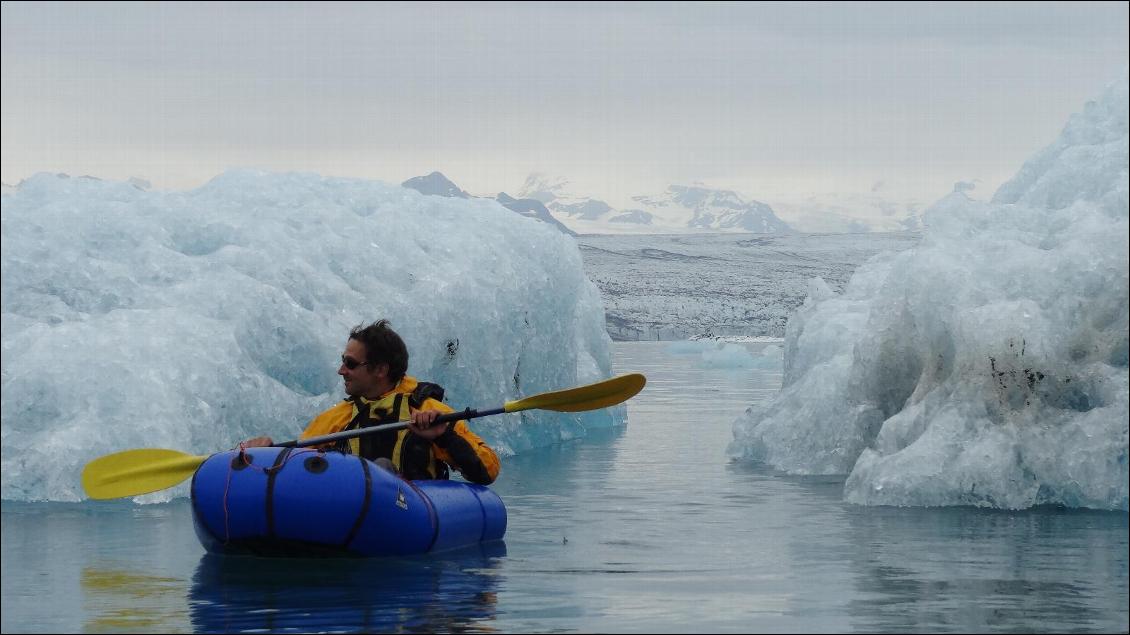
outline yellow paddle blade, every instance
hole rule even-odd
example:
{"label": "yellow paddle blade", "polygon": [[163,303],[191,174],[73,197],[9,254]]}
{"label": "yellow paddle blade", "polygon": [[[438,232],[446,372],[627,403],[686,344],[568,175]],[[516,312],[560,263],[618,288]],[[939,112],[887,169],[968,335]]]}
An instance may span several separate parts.
{"label": "yellow paddle blade", "polygon": [[169,449],[132,449],[104,456],[89,462],[85,467],[82,474],[83,487],[88,496],[94,499],[109,499],[135,496],[165,489],[179,483],[190,476],[208,457],[190,455]]}
{"label": "yellow paddle blade", "polygon": [[542,409],[563,412],[578,412],[603,408],[621,403],[632,397],[641,391],[646,383],[646,378],[641,374],[627,374],[596,383],[569,389],[539,394],[516,401],[505,402],[504,412],[515,412],[531,409]]}

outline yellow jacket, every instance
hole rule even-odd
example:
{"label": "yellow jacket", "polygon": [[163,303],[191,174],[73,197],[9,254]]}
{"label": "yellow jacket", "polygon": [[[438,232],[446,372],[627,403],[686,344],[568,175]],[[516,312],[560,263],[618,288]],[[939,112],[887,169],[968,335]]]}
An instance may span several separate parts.
{"label": "yellow jacket", "polygon": [[[448,425],[448,430],[431,443],[407,429],[368,434],[341,442],[331,447],[373,460],[383,457],[389,459],[407,480],[448,478],[448,465],[460,472],[468,481],[485,485],[494,481],[500,469],[499,459],[493,450],[479,437],[471,431],[463,419]],[[300,439],[409,419],[415,410],[436,410],[448,414],[454,410],[442,402],[430,397],[424,398],[417,407],[412,398],[419,384],[415,378],[405,375],[395,388],[373,401],[360,397],[347,399],[315,417],[302,434]]]}

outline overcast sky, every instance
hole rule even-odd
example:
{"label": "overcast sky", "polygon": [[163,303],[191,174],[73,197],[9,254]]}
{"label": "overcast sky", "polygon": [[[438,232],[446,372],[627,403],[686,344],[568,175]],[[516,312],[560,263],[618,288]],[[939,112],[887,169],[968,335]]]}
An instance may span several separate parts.
{"label": "overcast sky", "polygon": [[531,170],[568,177],[577,191],[621,203],[627,195],[657,193],[672,183],[721,186],[764,201],[824,192],[868,192],[880,182],[883,191],[931,202],[952,190],[955,181],[981,180],[974,197],[987,198],[1026,158],[1055,139],[1068,118],[1128,67],[1128,3],[1007,3],[563,4],[137,3],[2,3],[2,179],[10,185],[40,170],[117,179],[140,176],[159,188],[191,188],[234,166],[395,181],[439,170],[473,194],[516,193]]}

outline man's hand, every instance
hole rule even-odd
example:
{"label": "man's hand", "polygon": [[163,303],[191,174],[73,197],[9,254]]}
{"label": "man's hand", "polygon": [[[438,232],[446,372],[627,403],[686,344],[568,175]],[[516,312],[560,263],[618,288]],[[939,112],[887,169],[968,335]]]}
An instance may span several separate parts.
{"label": "man's hand", "polygon": [[249,439],[243,442],[242,446],[246,448],[261,447],[269,447],[273,445],[273,440],[268,436],[261,436]]}
{"label": "man's hand", "polygon": [[437,410],[424,410],[412,412],[411,421],[408,427],[414,434],[430,441],[433,441],[444,433],[447,429],[447,425],[442,425],[432,426],[434,420],[442,413]]}

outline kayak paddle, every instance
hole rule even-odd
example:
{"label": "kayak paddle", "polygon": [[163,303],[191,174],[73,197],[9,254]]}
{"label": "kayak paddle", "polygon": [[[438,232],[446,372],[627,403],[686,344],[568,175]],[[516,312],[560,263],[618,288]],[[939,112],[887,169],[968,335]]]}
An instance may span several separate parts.
{"label": "kayak paddle", "polygon": [[[136,496],[169,488],[188,478],[209,457],[192,455],[169,449],[131,449],[103,456],[88,463],[82,472],[82,484],[87,495],[93,499],[106,499]],[[544,393],[505,403],[502,408],[480,411],[469,409],[437,416],[433,425],[505,413],[536,409],[564,412],[578,412],[598,409],[622,403],[641,391],[647,380],[642,374],[628,374],[580,387]],[[409,425],[407,421],[392,423],[279,443],[274,447],[303,447],[328,443],[383,431],[403,429]]]}

